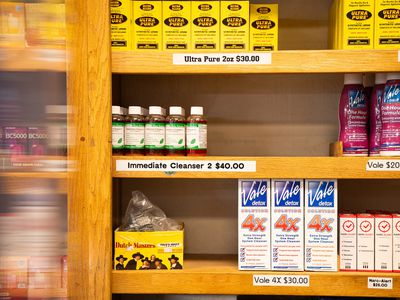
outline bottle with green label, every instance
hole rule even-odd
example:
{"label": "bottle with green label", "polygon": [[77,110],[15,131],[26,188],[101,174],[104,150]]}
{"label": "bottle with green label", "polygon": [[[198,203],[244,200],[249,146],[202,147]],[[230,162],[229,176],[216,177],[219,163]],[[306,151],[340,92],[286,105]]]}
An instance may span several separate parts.
{"label": "bottle with green label", "polygon": [[159,106],[149,106],[149,115],[146,122],[145,127],[145,154],[151,156],[161,156],[165,155],[165,109]]}
{"label": "bottle with green label", "polygon": [[186,151],[188,156],[203,156],[207,155],[207,120],[203,114],[203,107],[197,106],[191,106],[191,115],[188,117],[186,127],[186,146],[187,150]]}
{"label": "bottle with green label", "polygon": [[145,129],[146,117],[148,114],[148,110],[139,106],[129,106],[128,112],[128,116],[126,117],[125,130],[125,154],[133,156],[143,156],[145,153]]}
{"label": "bottle with green label", "polygon": [[125,123],[124,110],[122,107],[118,106],[112,106],[112,153],[118,155],[123,155],[124,151],[124,131]]}
{"label": "bottle with green label", "polygon": [[182,107],[176,106],[171,106],[169,109],[169,115],[166,119],[166,155],[171,156],[185,156],[185,135],[186,137],[185,126],[186,122],[185,115],[185,111]]}

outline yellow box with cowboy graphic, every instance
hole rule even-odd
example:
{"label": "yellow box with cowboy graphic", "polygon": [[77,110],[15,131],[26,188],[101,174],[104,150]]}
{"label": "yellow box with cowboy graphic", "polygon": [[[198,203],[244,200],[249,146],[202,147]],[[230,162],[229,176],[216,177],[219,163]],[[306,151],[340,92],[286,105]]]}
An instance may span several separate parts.
{"label": "yellow box with cowboy graphic", "polygon": [[183,224],[182,230],[176,231],[133,232],[123,232],[118,229],[115,231],[114,254],[114,270],[170,270],[183,268],[184,238]]}

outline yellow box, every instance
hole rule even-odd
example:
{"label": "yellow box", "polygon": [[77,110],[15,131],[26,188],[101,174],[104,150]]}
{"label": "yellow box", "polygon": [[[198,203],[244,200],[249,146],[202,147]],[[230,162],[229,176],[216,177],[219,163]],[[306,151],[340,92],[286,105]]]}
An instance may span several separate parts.
{"label": "yellow box", "polygon": [[66,31],[65,14],[65,4],[43,3],[33,3],[29,4],[25,4],[26,20],[26,41],[27,45],[32,47],[55,48],[65,48]]}
{"label": "yellow box", "polygon": [[191,26],[190,19],[191,21],[191,1],[185,0],[179,1],[163,1],[163,49],[169,51],[190,50]]}
{"label": "yellow box", "polygon": [[220,50],[229,52],[236,51],[249,51],[249,1],[247,0],[227,1],[223,0],[219,3],[221,3],[221,19],[221,43]]}
{"label": "yellow box", "polygon": [[138,0],[134,0],[132,5],[133,9],[133,44],[132,46],[134,50],[161,50],[162,46],[162,4],[161,0],[152,0],[148,1]]}
{"label": "yellow box", "polygon": [[342,37],[342,49],[373,49],[374,23],[374,0],[343,0],[342,20],[343,20],[342,28],[343,32]]}
{"label": "yellow box", "polygon": [[250,51],[274,51],[278,50],[278,4],[250,4]]}
{"label": "yellow box", "polygon": [[176,231],[137,232],[122,232],[117,229],[115,232],[114,257],[114,266],[115,270],[132,270],[155,269],[167,270],[176,269],[182,269],[184,259],[183,255],[184,251],[184,231],[182,226],[182,230]]}
{"label": "yellow box", "polygon": [[111,35],[111,46],[113,50],[131,50],[132,46],[131,45],[132,41],[131,37],[132,23],[132,9],[131,0],[110,0],[110,7],[111,15],[110,13]]}
{"label": "yellow box", "polygon": [[375,5],[375,28],[374,47],[377,49],[387,49],[400,48],[400,0],[376,0]]}
{"label": "yellow box", "polygon": [[220,41],[220,4],[218,0],[194,0],[190,3],[192,3],[191,15],[192,25],[192,34],[191,36],[192,50],[209,51],[219,51]]}
{"label": "yellow box", "polygon": [[25,16],[24,3],[0,2],[0,46],[13,47],[25,47]]}

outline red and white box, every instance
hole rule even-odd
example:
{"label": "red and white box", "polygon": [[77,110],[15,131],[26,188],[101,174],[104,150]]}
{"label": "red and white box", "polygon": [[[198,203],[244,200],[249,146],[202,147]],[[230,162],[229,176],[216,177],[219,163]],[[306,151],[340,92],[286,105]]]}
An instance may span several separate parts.
{"label": "red and white box", "polygon": [[357,215],[348,213],[339,213],[340,223],[340,239],[339,243],[340,261],[340,271],[357,271]]}
{"label": "red and white box", "polygon": [[394,213],[396,214],[392,214],[393,228],[393,272],[400,272],[400,213]]}
{"label": "red and white box", "polygon": [[375,217],[375,271],[384,272],[392,272],[393,258],[393,220],[391,214],[376,214]]}
{"label": "red and white box", "polygon": [[375,236],[375,219],[373,214],[363,213],[365,214],[357,214],[357,271],[374,271],[375,267],[374,261],[375,259],[375,242],[374,244]]}

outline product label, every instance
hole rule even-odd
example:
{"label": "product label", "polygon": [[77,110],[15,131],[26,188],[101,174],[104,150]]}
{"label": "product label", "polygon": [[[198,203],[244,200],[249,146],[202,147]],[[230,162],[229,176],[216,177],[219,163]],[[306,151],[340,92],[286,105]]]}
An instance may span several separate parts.
{"label": "product label", "polygon": [[121,122],[112,122],[112,148],[115,149],[120,149],[124,148],[124,129],[125,123]]}
{"label": "product label", "polygon": [[27,154],[28,144],[28,132],[26,127],[5,127],[4,130],[4,143],[5,149],[9,151],[11,155],[23,155]]}
{"label": "product label", "polygon": [[131,46],[131,0],[110,0],[110,6],[111,12],[110,16],[111,30],[111,45],[114,50],[130,50]]}
{"label": "product label", "polygon": [[391,49],[400,47],[400,0],[380,0],[375,2],[375,39],[374,45],[376,49]]}
{"label": "product label", "polygon": [[146,123],[145,128],[145,148],[148,149],[163,149],[165,146],[165,123],[162,123],[154,122],[152,123]]}
{"label": "product label", "polygon": [[224,0],[220,2],[221,8],[221,51],[247,51],[249,48],[249,1],[244,0],[232,1]]}
{"label": "product label", "polygon": [[271,53],[264,53],[260,54],[252,53],[242,53],[238,54],[230,53],[212,53],[208,54],[173,54],[173,64],[176,65],[267,65],[272,63],[272,57]]}
{"label": "product label", "polygon": [[278,50],[278,4],[250,4],[250,49],[253,51],[265,51]]}
{"label": "product label", "polygon": [[151,1],[133,0],[133,50],[161,50],[162,46],[162,1]]}
{"label": "product label", "polygon": [[340,270],[345,271],[353,271],[357,270],[357,234],[356,215],[341,215],[340,218]]}
{"label": "product label", "polygon": [[207,149],[207,126],[206,124],[194,123],[190,123],[186,124],[186,143],[187,149],[196,149],[200,150]]}
{"label": "product label", "polygon": [[393,278],[372,277],[368,277],[368,288],[371,289],[393,289]]}
{"label": "product label", "polygon": [[185,124],[183,123],[167,123],[166,126],[166,149],[179,150],[184,150],[185,148]]}
{"label": "product label", "polygon": [[366,170],[369,171],[400,171],[400,160],[378,160],[374,159],[376,160],[369,160],[366,165]]}
{"label": "product label", "polygon": [[310,280],[309,275],[253,275],[253,286],[290,286],[305,287],[309,287],[310,285]]}
{"label": "product label", "polygon": [[239,270],[269,270],[270,268],[270,224],[270,180],[239,180],[238,203],[238,235],[239,247],[238,251],[239,255],[238,260]]}
{"label": "product label", "polygon": [[191,1],[180,0],[176,1],[162,1],[163,5],[163,38],[164,50],[188,50],[190,46],[191,30],[191,21],[190,23],[191,15]]}
{"label": "product label", "polygon": [[383,102],[381,108],[382,127],[381,140],[381,151],[400,151],[400,83],[393,83],[395,84],[386,85],[385,89]]}
{"label": "product label", "polygon": [[144,149],[145,143],[145,123],[126,123],[125,126],[125,148],[128,149]]}

